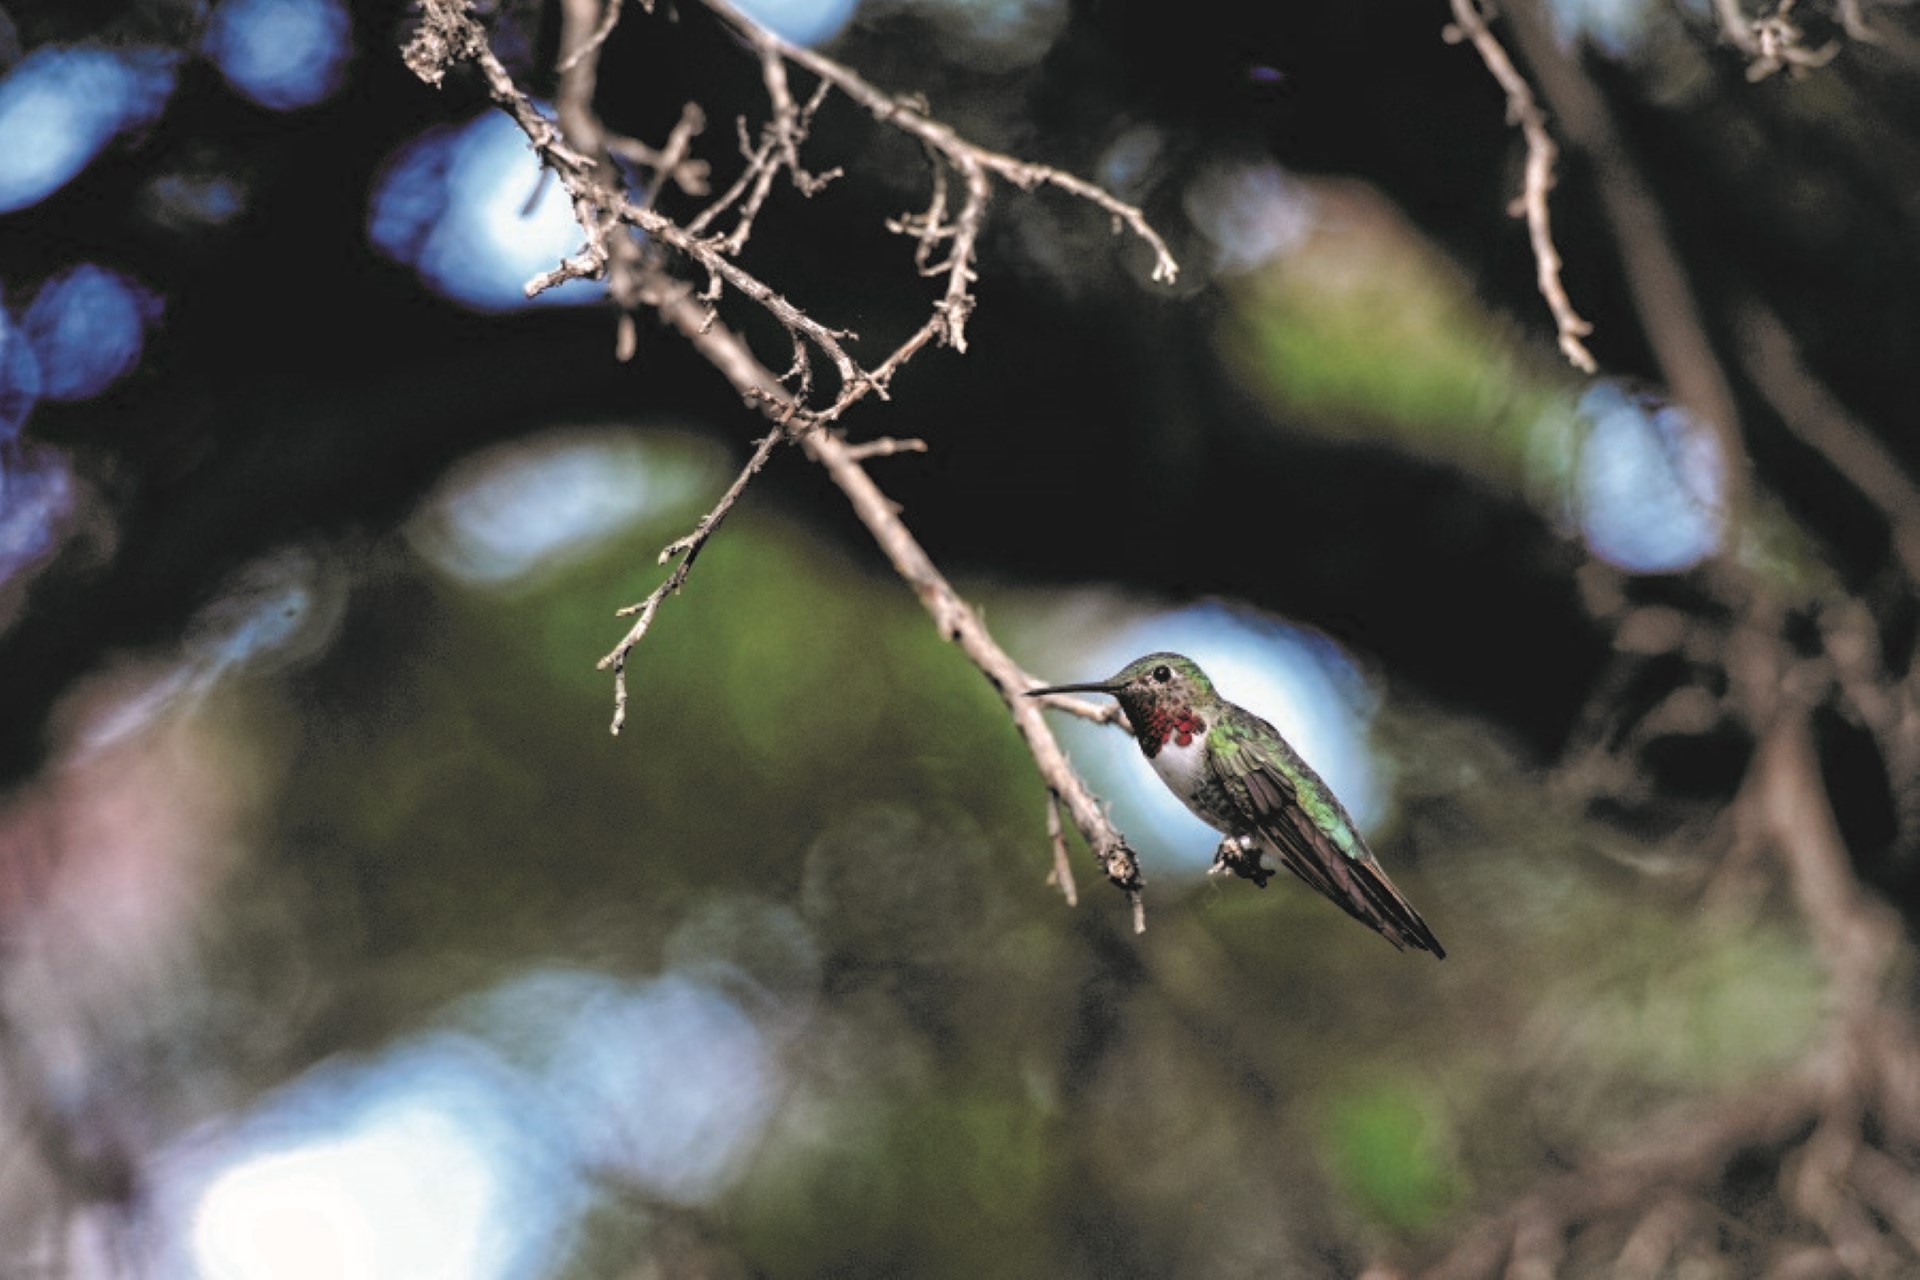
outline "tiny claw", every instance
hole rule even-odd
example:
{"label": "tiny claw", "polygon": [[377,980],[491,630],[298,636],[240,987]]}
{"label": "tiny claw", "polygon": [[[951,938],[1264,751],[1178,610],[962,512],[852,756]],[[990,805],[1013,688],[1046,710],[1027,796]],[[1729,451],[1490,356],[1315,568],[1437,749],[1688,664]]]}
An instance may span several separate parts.
{"label": "tiny claw", "polygon": [[1258,888],[1264,889],[1274,872],[1262,864],[1262,849],[1248,838],[1230,836],[1221,841],[1208,874],[1232,874],[1240,878],[1252,880]]}

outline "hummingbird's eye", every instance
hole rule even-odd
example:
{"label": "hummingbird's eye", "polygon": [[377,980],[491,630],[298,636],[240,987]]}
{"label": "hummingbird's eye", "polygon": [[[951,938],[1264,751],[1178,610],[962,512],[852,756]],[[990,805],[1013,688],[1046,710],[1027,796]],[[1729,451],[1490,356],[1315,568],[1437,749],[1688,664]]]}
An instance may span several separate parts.
{"label": "hummingbird's eye", "polygon": [[1155,668],[1152,673],[1153,678],[1158,682],[1164,684],[1169,682],[1172,674],[1170,668],[1165,665],[1160,665]]}

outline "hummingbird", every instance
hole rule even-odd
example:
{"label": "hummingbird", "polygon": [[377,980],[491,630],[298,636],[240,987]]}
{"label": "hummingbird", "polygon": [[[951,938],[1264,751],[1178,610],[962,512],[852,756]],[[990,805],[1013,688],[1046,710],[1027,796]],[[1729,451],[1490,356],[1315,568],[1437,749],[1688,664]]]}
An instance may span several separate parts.
{"label": "hummingbird", "polygon": [[1108,681],[1050,686],[1027,691],[1027,696],[1076,692],[1107,694],[1116,698],[1133,727],[1137,743],[1157,775],[1191,811],[1225,836],[1215,856],[1212,872],[1232,872],[1263,887],[1273,872],[1261,862],[1262,851],[1274,854],[1285,868],[1400,949],[1410,946],[1443,959],[1444,950],[1422,918],[1393,885],[1333,791],[1270,723],[1220,696],[1200,666],[1182,655],[1160,651],[1135,660]]}

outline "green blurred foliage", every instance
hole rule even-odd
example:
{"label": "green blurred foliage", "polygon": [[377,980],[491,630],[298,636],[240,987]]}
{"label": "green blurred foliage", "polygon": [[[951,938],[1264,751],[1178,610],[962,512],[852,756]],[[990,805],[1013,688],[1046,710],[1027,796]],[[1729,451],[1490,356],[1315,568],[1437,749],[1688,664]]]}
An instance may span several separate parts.
{"label": "green blurred foliage", "polygon": [[1371,1084],[1342,1087],[1317,1103],[1319,1157],[1350,1203],[1358,1212],[1399,1233],[1417,1233],[1434,1225],[1446,1211],[1463,1201],[1465,1188],[1446,1141],[1444,1111],[1416,1080],[1382,1079]]}
{"label": "green blurred foliage", "polygon": [[[1229,364],[1287,428],[1354,443],[1380,445],[1447,464],[1526,499],[1573,537],[1578,529],[1576,485],[1581,448],[1590,426],[1579,411],[1579,395],[1587,384],[1558,363],[1545,363],[1475,297],[1469,281],[1379,196],[1351,184],[1326,182],[1308,200],[1313,229],[1305,242],[1234,282],[1220,340]],[[1742,565],[1795,594],[1833,593],[1841,589],[1819,548],[1792,513],[1763,491],[1752,496],[1735,550]]]}
{"label": "green blurred foliage", "polygon": [[1314,231],[1306,242],[1238,283],[1223,343],[1239,374],[1294,426],[1336,438],[1383,444],[1457,465],[1507,489],[1549,498],[1563,486],[1572,462],[1571,378],[1532,362],[1507,329],[1481,307],[1465,278],[1379,198],[1356,187],[1327,183],[1312,201]]}

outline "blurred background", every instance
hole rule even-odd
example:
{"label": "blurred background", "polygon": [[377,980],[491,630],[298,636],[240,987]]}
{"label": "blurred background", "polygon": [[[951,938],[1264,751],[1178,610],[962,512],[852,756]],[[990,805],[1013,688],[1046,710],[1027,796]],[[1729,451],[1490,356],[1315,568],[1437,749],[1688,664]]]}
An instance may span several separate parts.
{"label": "blurred background", "polygon": [[[1536,87],[1563,147],[1554,226],[1601,375],[1562,362],[1514,200],[1524,155],[1501,92],[1440,2],[1167,6],[1116,0],[755,0],[751,12],[991,146],[1081,173],[1145,208],[1184,266],[1171,289],[1098,212],[1054,193],[1001,193],[986,226],[969,352],[924,351],[847,433],[924,437],[932,451],[869,464],[929,550],[1022,664],[1048,680],[1096,680],[1154,648],[1192,654],[1230,697],[1278,724],[1337,789],[1450,956],[1401,956],[1299,884],[1209,880],[1213,836],[1167,796],[1122,733],[1061,719],[1061,736],[1145,862],[1146,934],[1079,848],[1080,905],[1047,885],[1046,794],[988,682],[939,636],[831,487],[795,450],[777,453],[635,655],[628,729],[610,738],[611,681],[593,668],[660,573],[654,557],[717,499],[763,423],[681,339],[650,321],[624,364],[600,286],[579,281],[527,303],[521,286],[579,245],[567,199],[467,71],[429,90],[398,59],[412,18],[396,0],[0,0],[0,1275],[156,1278],[869,1276],[1905,1275],[1920,1271],[1920,1060],[1910,1026],[1920,735],[1912,672],[1920,578],[1920,93],[1913,8],[1867,0],[1759,9],[1770,45],[1704,0],[1505,0],[1497,31]],[[922,322],[936,294],[884,220],[926,206],[920,151],[830,98],[804,156],[848,173],[814,198],[776,191],[742,261],[819,319],[884,352]],[[603,56],[598,107],[610,126],[656,144],[696,100],[716,183],[738,171],[734,118],[765,119],[756,63],[697,2],[628,7]],[[541,0],[486,0],[494,49],[529,91],[552,93],[559,16]],[[743,308],[722,309],[776,369],[786,341]]]}

